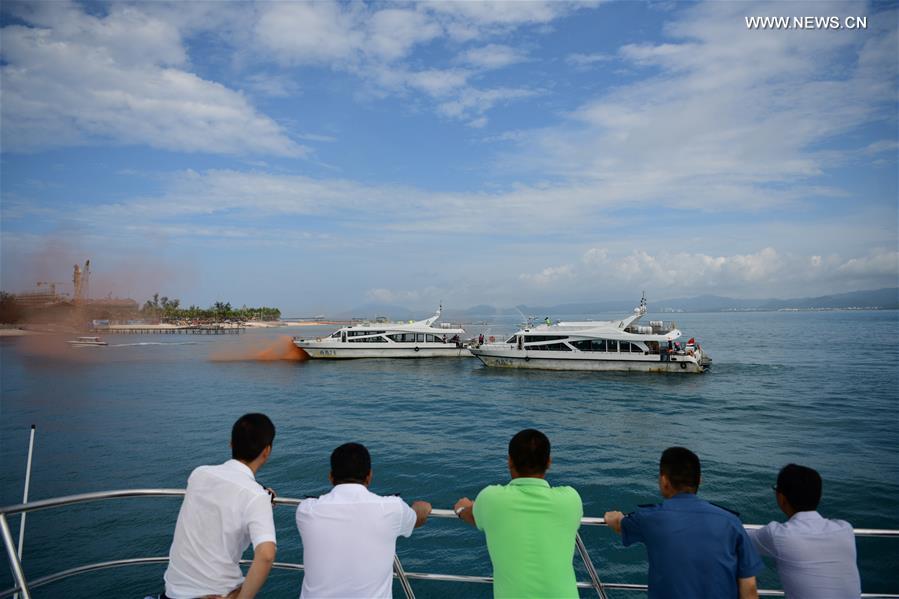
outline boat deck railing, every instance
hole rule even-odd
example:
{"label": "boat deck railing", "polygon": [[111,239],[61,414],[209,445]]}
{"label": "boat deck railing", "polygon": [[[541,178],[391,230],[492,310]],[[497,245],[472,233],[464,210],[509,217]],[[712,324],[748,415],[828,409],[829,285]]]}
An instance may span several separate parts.
{"label": "boat deck railing", "polygon": [[[123,559],[93,563],[71,568],[30,580],[26,579],[9,525],[9,516],[37,511],[102,500],[139,497],[183,497],[185,491],[181,489],[152,488],[106,491],[59,497],[0,507],[0,532],[15,584],[12,588],[0,591],[0,599],[18,594],[24,599],[31,599],[31,590],[78,575],[106,569],[145,564],[166,564],[169,558],[164,556]],[[576,549],[585,566],[590,581],[577,581],[578,589],[593,589],[600,599],[607,599],[606,591],[648,591],[645,584],[603,583],[581,538],[578,534],[576,540]],[[421,580],[492,584],[492,577],[434,573],[406,572],[398,557],[394,555],[394,577],[399,580],[407,599],[414,599],[415,595],[410,580]],[[853,530],[857,537],[876,537],[899,538],[899,530],[857,528]],[[453,511],[448,509],[434,509],[431,518],[458,520]],[[274,568],[295,571],[303,571],[303,565],[299,563],[275,562]],[[303,500],[290,498],[275,498],[275,506],[297,506]],[[580,522],[584,526],[606,526],[602,518],[586,517]],[[899,599],[899,594],[862,593],[863,598]],[[776,597],[785,595],[779,590],[760,589],[758,595]],[[745,529],[757,529],[762,525],[746,524]],[[243,564],[249,564],[249,560],[243,560]]]}

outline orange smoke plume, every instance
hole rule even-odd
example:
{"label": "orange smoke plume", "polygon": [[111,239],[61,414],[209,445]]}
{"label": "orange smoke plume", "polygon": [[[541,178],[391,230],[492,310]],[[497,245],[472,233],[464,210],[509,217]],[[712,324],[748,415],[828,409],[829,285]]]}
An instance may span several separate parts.
{"label": "orange smoke plume", "polygon": [[236,361],[304,361],[310,358],[308,354],[293,343],[292,336],[282,335],[275,339],[256,340],[249,343],[243,343],[240,347],[228,348],[214,353],[209,357],[213,361],[221,362]]}

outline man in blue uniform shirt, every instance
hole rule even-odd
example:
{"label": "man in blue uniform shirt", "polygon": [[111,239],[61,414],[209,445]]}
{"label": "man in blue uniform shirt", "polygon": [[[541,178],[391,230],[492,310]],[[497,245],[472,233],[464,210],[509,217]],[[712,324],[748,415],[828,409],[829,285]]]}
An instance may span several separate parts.
{"label": "man in blue uniform shirt", "polygon": [[692,451],[681,447],[671,447],[663,452],[660,462],[659,487],[665,501],[658,505],[644,506],[626,516],[618,511],[607,512],[604,520],[620,536],[625,547],[638,542],[646,545],[649,564],[649,599],[754,599],[758,597],[755,576],[763,565],[739,519],[735,514],[697,497],[701,474],[699,458]]}

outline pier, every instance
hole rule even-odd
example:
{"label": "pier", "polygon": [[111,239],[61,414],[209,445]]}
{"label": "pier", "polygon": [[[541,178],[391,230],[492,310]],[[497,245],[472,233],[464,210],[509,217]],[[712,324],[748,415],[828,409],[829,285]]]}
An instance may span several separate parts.
{"label": "pier", "polygon": [[104,327],[99,327],[92,329],[95,332],[107,334],[136,334],[140,335],[153,334],[182,334],[205,335],[239,334],[247,329],[240,324],[235,325],[227,324],[229,325],[199,325],[177,326],[131,325],[111,325]]}

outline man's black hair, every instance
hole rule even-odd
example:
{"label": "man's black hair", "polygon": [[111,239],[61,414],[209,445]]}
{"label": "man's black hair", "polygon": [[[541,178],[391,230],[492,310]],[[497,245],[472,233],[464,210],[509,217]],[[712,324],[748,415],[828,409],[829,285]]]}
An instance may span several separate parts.
{"label": "man's black hair", "polygon": [[700,461],[697,455],[689,449],[682,447],[670,447],[663,452],[659,465],[660,473],[666,476],[674,489],[679,490],[691,490],[696,493],[700,485],[701,469]]}
{"label": "man's black hair", "polygon": [[275,435],[275,428],[273,423],[266,415],[259,413],[249,413],[238,419],[233,426],[231,435],[232,457],[243,462],[250,462],[256,459],[266,447],[272,445]]}
{"label": "man's black hair", "polygon": [[812,511],[817,509],[822,495],[822,480],[818,472],[811,468],[791,463],[782,468],[779,472],[776,485],[777,491],[784,495],[794,510],[799,511]]}
{"label": "man's black hair", "polygon": [[362,484],[371,470],[371,457],[366,447],[357,443],[346,443],[336,448],[332,453],[330,459],[332,479],[335,485],[345,483],[357,483]]}
{"label": "man's black hair", "polygon": [[508,452],[517,473],[524,476],[537,475],[545,473],[549,466],[550,454],[550,441],[543,433],[535,429],[525,429],[516,434],[509,442]]}

